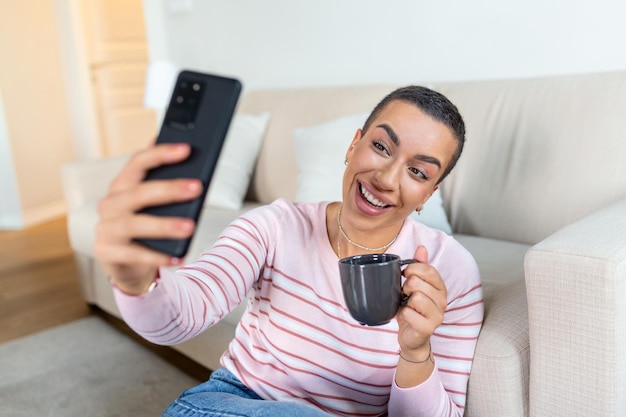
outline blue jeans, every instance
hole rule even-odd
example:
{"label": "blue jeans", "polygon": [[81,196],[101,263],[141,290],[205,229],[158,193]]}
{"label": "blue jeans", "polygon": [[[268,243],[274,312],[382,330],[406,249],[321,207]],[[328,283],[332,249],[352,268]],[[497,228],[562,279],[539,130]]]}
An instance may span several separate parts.
{"label": "blue jeans", "polygon": [[264,400],[238,380],[233,374],[224,368],[220,368],[212,373],[208,381],[186,391],[166,409],[162,416],[167,417],[181,416],[208,417],[327,417],[330,415],[311,406],[289,402],[284,402],[268,400]]}

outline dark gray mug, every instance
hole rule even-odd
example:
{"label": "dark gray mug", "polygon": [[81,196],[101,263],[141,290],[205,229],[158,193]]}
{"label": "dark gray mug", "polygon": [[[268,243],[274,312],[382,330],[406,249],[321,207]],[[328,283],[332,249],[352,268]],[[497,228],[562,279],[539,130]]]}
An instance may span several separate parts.
{"label": "dark gray mug", "polygon": [[395,315],[402,302],[402,266],[418,261],[413,259],[401,260],[398,255],[390,254],[373,254],[369,255],[360,255],[339,259],[339,268],[344,298],[350,313],[355,320],[362,324],[372,326],[387,324]]}

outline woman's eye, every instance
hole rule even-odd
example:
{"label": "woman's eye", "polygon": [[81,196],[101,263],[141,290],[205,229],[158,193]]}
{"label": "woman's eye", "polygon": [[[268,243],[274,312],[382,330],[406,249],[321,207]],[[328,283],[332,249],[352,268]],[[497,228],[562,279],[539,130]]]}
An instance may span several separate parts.
{"label": "woman's eye", "polygon": [[426,174],[426,173],[421,170],[417,168],[411,167],[413,168],[409,168],[409,169],[416,178],[422,179],[427,181],[429,178]]}
{"label": "woman's eye", "polygon": [[374,141],[373,144],[373,145],[377,150],[388,154],[387,148],[382,143],[378,141]]}

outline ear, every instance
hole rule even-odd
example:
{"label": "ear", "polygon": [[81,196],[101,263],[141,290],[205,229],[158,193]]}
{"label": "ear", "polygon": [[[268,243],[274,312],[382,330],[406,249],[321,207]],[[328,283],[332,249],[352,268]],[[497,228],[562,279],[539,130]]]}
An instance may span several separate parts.
{"label": "ear", "polygon": [[347,162],[349,162],[354,146],[359,142],[362,137],[362,129],[358,128],[356,131],[352,141],[346,153],[345,160]]}

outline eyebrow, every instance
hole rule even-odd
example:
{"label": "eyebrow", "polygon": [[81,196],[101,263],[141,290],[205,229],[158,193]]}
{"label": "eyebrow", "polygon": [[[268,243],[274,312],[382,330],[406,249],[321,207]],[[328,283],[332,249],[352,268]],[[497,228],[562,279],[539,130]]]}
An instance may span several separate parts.
{"label": "eyebrow", "polygon": [[428,163],[430,163],[435,165],[439,168],[441,168],[441,164],[439,160],[437,158],[425,155],[418,155],[414,158]]}
{"label": "eyebrow", "polygon": [[[396,146],[399,146],[400,142],[399,138],[390,126],[386,124],[382,124],[375,126],[384,129],[391,140]],[[442,167],[441,163],[437,158],[426,155],[420,155],[415,156],[415,159],[428,163],[436,165],[439,169]]]}
{"label": "eyebrow", "polygon": [[396,146],[399,146],[400,142],[398,137],[391,127],[389,125],[385,124],[379,124],[381,125],[377,125],[377,127],[384,129],[392,141]]}

